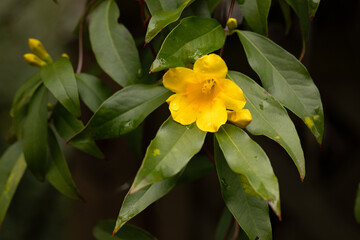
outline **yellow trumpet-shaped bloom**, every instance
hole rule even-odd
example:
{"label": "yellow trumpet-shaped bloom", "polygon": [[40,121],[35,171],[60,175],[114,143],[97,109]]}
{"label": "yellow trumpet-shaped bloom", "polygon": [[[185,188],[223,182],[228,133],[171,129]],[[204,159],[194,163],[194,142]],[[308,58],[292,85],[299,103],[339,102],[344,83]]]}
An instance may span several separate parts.
{"label": "yellow trumpet-shaped bloom", "polygon": [[46,62],[52,62],[52,60],[50,56],[46,50],[45,49],[43,45],[39,40],[31,38],[29,38],[28,41],[30,50],[41,59],[45,61]]}
{"label": "yellow trumpet-shaped bloom", "polygon": [[[245,128],[245,122],[250,122],[251,115],[249,111],[245,114],[238,114],[237,118],[232,117],[233,114],[242,110],[245,105],[246,101],[243,93],[239,86],[232,81],[226,78],[228,69],[221,57],[215,54],[211,54],[199,58],[195,63],[193,69],[181,67],[172,68],[167,71],[163,78],[163,83],[165,87],[174,92],[167,100],[172,117],[175,121],[183,125],[188,125],[195,122],[200,130],[208,132],[217,132],[221,125],[225,124],[228,119],[244,123],[239,125]],[[233,112],[228,115],[228,110]]]}
{"label": "yellow trumpet-shaped bloom", "polygon": [[42,66],[46,65],[46,62],[44,61],[34,54],[30,53],[26,53],[28,54],[24,54],[24,58],[27,63],[32,66],[38,67],[42,67]]}

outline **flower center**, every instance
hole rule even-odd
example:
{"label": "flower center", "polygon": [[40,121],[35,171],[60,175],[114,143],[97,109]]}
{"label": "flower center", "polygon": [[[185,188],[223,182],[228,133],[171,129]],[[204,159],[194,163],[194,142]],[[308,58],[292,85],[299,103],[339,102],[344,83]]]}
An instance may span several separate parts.
{"label": "flower center", "polygon": [[213,79],[208,79],[204,81],[202,88],[202,93],[207,94],[211,93],[216,83],[217,82]]}

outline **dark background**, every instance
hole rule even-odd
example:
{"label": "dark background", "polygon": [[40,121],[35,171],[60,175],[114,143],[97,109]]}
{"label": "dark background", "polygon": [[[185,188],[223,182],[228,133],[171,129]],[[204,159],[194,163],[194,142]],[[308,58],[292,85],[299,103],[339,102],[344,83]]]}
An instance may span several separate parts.
{"label": "dark background", "polygon": [[[358,0],[322,0],[316,16],[312,22],[307,43],[308,50],[303,61],[320,91],[324,107],[325,119],[325,131],[323,145],[319,146],[310,132],[301,121],[291,114],[297,128],[305,154],[307,175],[302,183],[290,158],[279,145],[263,137],[256,137],[267,153],[279,180],[283,221],[280,222],[271,212],[274,239],[308,239],[360,239],[360,226],[355,222],[353,211],[356,190],[360,180],[360,96],[359,92],[360,46],[360,5]],[[58,193],[47,183],[38,183],[30,173],[26,173],[15,195],[0,233],[0,240],[38,239],[92,239],[92,229],[100,219],[116,218],[126,191],[126,184],[131,182],[141,162],[140,154],[132,152],[127,137],[114,140],[99,142],[107,157],[106,161],[98,160],[66,147],[66,153],[74,179],[87,202],[83,203],[69,200]],[[5,139],[11,123],[9,112],[13,95],[22,82],[37,70],[26,65],[21,56],[28,51],[27,38],[32,37],[40,39],[55,59],[63,52],[68,52],[73,63],[77,61],[77,37],[72,33],[83,10],[84,1],[58,0],[59,6],[49,0],[1,0],[0,5],[0,120],[0,151],[4,151],[7,146]],[[144,228],[162,240],[212,239],[223,207],[217,175],[213,172],[198,180],[178,187],[134,219],[133,223]],[[296,16],[293,16],[293,28],[286,37],[284,23],[278,5],[273,3],[269,18],[269,37],[296,56],[301,54],[301,38]],[[230,70],[239,70],[257,80],[256,74],[249,68],[239,40],[234,36],[229,36],[223,56]],[[134,0],[119,2],[121,14],[120,21],[124,23],[137,39],[144,35],[139,16],[139,4]],[[163,120],[169,115],[164,106],[149,116],[143,126],[148,136],[143,142],[143,151]],[[85,52],[85,71],[94,65],[94,59],[90,52]],[[91,114],[84,107],[85,117]],[[112,86],[108,78],[107,83]]]}

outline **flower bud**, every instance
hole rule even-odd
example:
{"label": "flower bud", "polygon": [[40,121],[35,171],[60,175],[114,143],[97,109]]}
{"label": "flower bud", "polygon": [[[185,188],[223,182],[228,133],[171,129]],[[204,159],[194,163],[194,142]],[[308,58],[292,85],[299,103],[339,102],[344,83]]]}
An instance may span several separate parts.
{"label": "flower bud", "polygon": [[26,53],[28,54],[24,54],[24,58],[27,63],[32,66],[37,67],[41,67],[47,64],[46,63],[45,61],[44,61],[34,54],[30,53]]}
{"label": "flower bud", "polygon": [[228,120],[234,124],[235,125],[241,128],[245,128],[252,120],[252,116],[249,110],[247,109],[242,109],[238,111],[227,111],[228,116]]}
{"label": "flower bud", "polygon": [[43,45],[39,40],[31,38],[30,37],[28,41],[31,51],[41,59],[48,63],[52,62],[52,60],[50,56],[46,50],[45,49]]}
{"label": "flower bud", "polygon": [[237,20],[234,18],[229,18],[226,24],[226,27],[227,25],[229,35],[231,35],[233,31],[233,30],[237,28]]}
{"label": "flower bud", "polygon": [[70,59],[69,55],[66,53],[62,53],[61,57],[63,57],[69,59]]}

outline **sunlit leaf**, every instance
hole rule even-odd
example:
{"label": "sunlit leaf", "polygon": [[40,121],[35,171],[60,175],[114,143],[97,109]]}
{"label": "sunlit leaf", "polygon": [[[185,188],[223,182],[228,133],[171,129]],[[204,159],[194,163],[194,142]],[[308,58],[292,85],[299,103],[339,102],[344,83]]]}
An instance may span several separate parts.
{"label": "sunlit leaf", "polygon": [[356,195],[355,204],[354,213],[355,211],[355,218],[358,224],[359,223],[360,225],[360,185],[359,183]]}
{"label": "sunlit leaf", "polygon": [[82,198],[73,180],[65,158],[57,141],[56,137],[53,132],[49,129],[48,139],[49,153],[49,167],[46,174],[46,179],[60,192],[66,196],[73,199],[77,200]]}
{"label": "sunlit leaf", "polygon": [[148,148],[142,164],[135,178],[131,192],[135,192],[144,187],[171,177],[180,172],[194,155],[199,152],[203,144],[207,132],[200,131],[195,124],[184,126],[173,121],[171,117],[167,120],[166,120],[160,128],[156,136],[151,142]]}
{"label": "sunlit leaf", "polygon": [[93,13],[89,25],[89,30],[91,45],[98,63],[105,72],[115,81],[122,86],[138,83],[141,78],[141,66],[138,52],[135,43],[131,34],[124,25],[118,23],[117,21],[119,17],[119,10],[114,0],[107,0],[100,4]]}
{"label": "sunlit leaf", "polygon": [[240,10],[251,29],[258,33],[263,35],[267,35],[268,31],[267,20],[271,4],[271,0],[237,0],[238,4],[239,4]]}
{"label": "sunlit leaf", "polygon": [[281,104],[289,109],[302,119],[314,135],[319,143],[322,143],[324,125],[323,108],[319,92],[305,67],[292,55],[269,39],[258,34],[246,31],[237,31],[239,37],[243,45],[250,65],[259,76],[265,89],[281,102]]}
{"label": "sunlit leaf", "polygon": [[230,79],[234,81],[237,85],[241,87],[245,94],[245,97],[247,101],[245,108],[249,109],[252,115],[253,119],[246,129],[253,135],[264,135],[272,139],[280,144],[286,150],[293,160],[298,169],[302,180],[305,176],[305,161],[299,138],[294,125],[287,113],[287,112],[277,100],[250,78],[238,72],[230,71],[228,75]]}
{"label": "sunlit leaf", "polygon": [[79,74],[76,74],[76,77],[79,91],[80,97],[87,107],[93,112],[95,112],[102,103],[108,98],[112,95],[111,91],[100,79],[95,76],[89,74],[83,73]]}
{"label": "sunlit leaf", "polygon": [[45,176],[47,165],[47,128],[48,114],[47,110],[48,96],[48,90],[43,86],[37,90],[31,100],[30,99],[28,114],[26,117],[24,124],[23,137],[23,151],[27,165],[31,171],[38,180],[43,181]]}
{"label": "sunlit leaf", "polygon": [[62,57],[55,62],[48,64],[41,68],[41,78],[44,84],[60,103],[71,113],[78,118],[81,115],[79,98],[77,85],[73,69],[69,59]]}
{"label": "sunlit leaf", "polygon": [[233,171],[246,177],[253,189],[264,199],[269,202],[270,205],[278,216],[280,216],[280,202],[278,181],[274,173],[269,160],[266,154],[259,145],[255,142],[241,129],[235,126],[228,124],[221,127],[215,135],[219,143],[221,149],[224,154],[225,158],[231,169]]}
{"label": "sunlit leaf", "polygon": [[85,137],[90,137],[94,139],[104,139],[115,138],[129,132],[138,127],[147,116],[158,107],[165,102],[165,101],[171,94],[169,90],[161,86],[153,85],[132,85],[122,89],[106,100],[98,109],[85,127],[85,129],[78,134],[72,141],[81,139]]}
{"label": "sunlit leaf", "polygon": [[[58,104],[53,111],[53,123],[59,135],[66,141],[67,141],[78,132],[83,129],[84,125],[81,121],[77,119],[71,114],[61,105]],[[80,150],[98,158],[104,158],[104,155],[93,140],[87,137],[81,139],[69,142],[70,145]]]}
{"label": "sunlit leaf", "polygon": [[[216,142],[215,144],[215,160],[223,198],[226,205],[237,221],[242,229],[243,229],[250,239],[255,239],[257,238],[267,240],[272,239],[272,232],[267,203],[257,194],[249,183],[246,177],[242,175],[234,173],[229,167],[219,146]],[[243,149],[248,146],[243,145]]]}
{"label": "sunlit leaf", "polygon": [[181,14],[185,8],[186,7],[194,1],[195,0],[187,0],[182,3],[176,8],[171,10],[164,11],[158,11],[153,14],[149,22],[147,30],[145,37],[145,42],[150,42],[163,28],[179,19]]}
{"label": "sunlit leaf", "polygon": [[112,231],[115,224],[115,221],[111,220],[105,220],[107,221],[102,221],[96,225],[95,229],[94,227],[93,234],[96,240],[156,240],[156,238],[152,236],[147,232],[144,230],[134,226],[130,225],[126,225],[119,231],[113,236],[112,235]]}
{"label": "sunlit leaf", "polygon": [[186,66],[187,65],[195,62],[195,60],[202,56],[219,49],[223,46],[225,39],[225,33],[222,27],[215,19],[198,17],[189,17],[183,19],[169,34],[164,41],[162,46],[156,58],[151,67],[151,71],[155,72],[174,67]]}
{"label": "sunlit leaf", "polygon": [[26,163],[24,157],[22,153],[22,146],[21,142],[17,142],[8,148],[5,153],[1,156],[0,161],[0,228],[4,219],[8,208],[11,202],[12,198],[23,175],[26,168]]}

